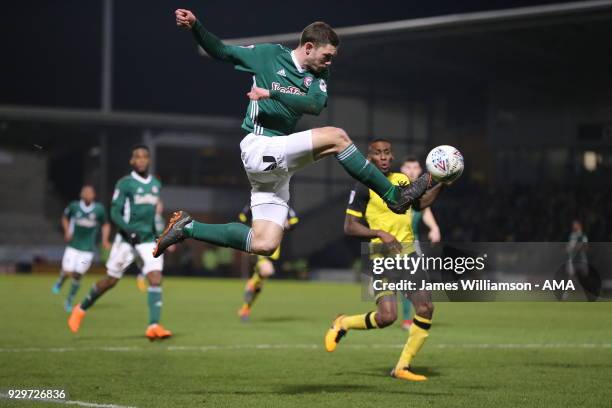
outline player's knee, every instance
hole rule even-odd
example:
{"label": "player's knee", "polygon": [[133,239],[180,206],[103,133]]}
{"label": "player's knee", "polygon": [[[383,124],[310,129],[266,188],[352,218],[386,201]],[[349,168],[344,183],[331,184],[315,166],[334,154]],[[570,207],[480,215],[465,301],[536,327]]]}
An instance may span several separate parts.
{"label": "player's knee", "polygon": [[81,277],[81,275],[77,273],[73,273],[71,277],[73,281],[77,281],[76,282],[80,281]]}
{"label": "player's knee", "polygon": [[394,310],[386,310],[384,311],[378,311],[375,317],[376,322],[378,327],[381,328],[387,327],[395,322],[397,318],[397,312]]}
{"label": "player's knee", "polygon": [[266,262],[260,262],[259,266],[258,267],[258,272],[261,276],[265,278],[269,277],[274,274],[274,267],[272,263],[273,262],[268,261]]}
{"label": "player's knee", "polygon": [[157,271],[154,271],[147,274],[147,278],[150,286],[155,287],[161,286],[162,278],[161,272]]}
{"label": "player's knee", "polygon": [[277,245],[274,245],[274,243],[266,242],[252,242],[251,245],[251,252],[257,255],[266,256],[270,256],[275,252]]}
{"label": "player's knee", "polygon": [[415,306],[415,313],[419,316],[423,317],[427,319],[431,319],[433,315],[434,307],[433,303],[431,302],[422,302],[424,303],[420,303]]}
{"label": "player's knee", "polygon": [[107,277],[98,282],[96,285],[98,289],[104,292],[115,287],[115,286],[119,281],[120,280],[111,276],[107,276]]}
{"label": "player's knee", "polygon": [[331,128],[333,129],[334,139],[335,145],[339,153],[349,146],[352,142],[350,138],[344,129],[340,128]]}

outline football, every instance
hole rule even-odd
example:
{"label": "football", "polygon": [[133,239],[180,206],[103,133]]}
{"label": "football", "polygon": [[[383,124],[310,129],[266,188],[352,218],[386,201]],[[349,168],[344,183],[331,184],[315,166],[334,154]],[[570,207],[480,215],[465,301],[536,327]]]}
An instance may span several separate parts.
{"label": "football", "polygon": [[427,170],[431,175],[434,180],[443,183],[449,183],[454,181],[460,177],[464,169],[464,161],[463,156],[459,150],[452,146],[446,145],[442,145],[436,147],[429,152],[426,159],[426,166]]}

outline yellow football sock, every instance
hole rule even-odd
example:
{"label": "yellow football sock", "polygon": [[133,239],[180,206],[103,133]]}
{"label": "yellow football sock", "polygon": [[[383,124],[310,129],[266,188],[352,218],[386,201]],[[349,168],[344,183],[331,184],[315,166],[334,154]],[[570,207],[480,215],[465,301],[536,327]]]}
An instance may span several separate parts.
{"label": "yellow football sock", "polygon": [[353,329],[362,330],[366,330],[373,329],[378,327],[376,323],[375,316],[377,312],[369,312],[364,314],[349,316],[344,317],[341,322],[342,328],[346,330]]}
{"label": "yellow football sock", "polygon": [[261,276],[258,271],[255,271],[250,278],[247,283],[251,288],[256,288],[262,283],[264,279]]}
{"label": "yellow football sock", "polygon": [[413,323],[410,328],[407,341],[402,351],[398,362],[395,369],[402,369],[410,365],[413,358],[421,348],[429,335],[429,331],[432,321],[417,315],[415,315],[413,319]]}

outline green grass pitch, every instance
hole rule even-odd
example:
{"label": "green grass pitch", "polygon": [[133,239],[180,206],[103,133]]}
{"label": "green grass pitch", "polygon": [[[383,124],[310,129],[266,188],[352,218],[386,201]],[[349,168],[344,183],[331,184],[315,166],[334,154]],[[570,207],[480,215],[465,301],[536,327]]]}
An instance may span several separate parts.
{"label": "green grass pitch", "polygon": [[[162,322],[176,335],[165,342],[150,343],[144,337],[147,316],[146,295],[137,291],[134,278],[128,276],[90,310],[78,335],[71,334],[66,325],[67,316],[61,305],[64,296],[49,292],[55,276],[0,276],[0,388],[64,388],[72,401],[140,407],[395,407],[551,407],[572,406],[595,407],[612,406],[612,303],[437,303],[430,337],[413,364],[416,371],[430,376],[426,383],[407,383],[388,376],[407,337],[396,324],[383,330],[351,331],[334,354],[325,353],[321,338],[337,312],[354,313],[370,311],[374,306],[361,301],[358,285],[272,281],[267,284],[248,324],[241,323],[236,316],[244,283],[240,281],[184,278],[169,278],[165,280]],[[18,402],[0,398],[0,407],[61,406],[50,402]],[[87,276],[77,299],[81,299],[97,276]]]}

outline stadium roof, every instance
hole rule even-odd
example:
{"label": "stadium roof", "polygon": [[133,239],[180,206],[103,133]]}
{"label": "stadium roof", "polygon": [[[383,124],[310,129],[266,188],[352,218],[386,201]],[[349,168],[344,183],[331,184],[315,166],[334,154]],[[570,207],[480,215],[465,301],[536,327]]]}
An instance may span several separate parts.
{"label": "stadium roof", "polygon": [[[608,46],[612,33],[612,0],[597,0],[448,15],[339,28],[337,30],[341,38],[341,49],[332,69],[334,80],[343,82],[368,83],[370,88],[381,86],[393,87],[401,81],[403,89],[414,90],[426,82],[429,91],[433,80],[443,86],[446,77],[456,83],[458,78],[468,82],[481,83],[487,79],[512,81],[513,77],[532,78],[534,82],[546,78],[563,81],[574,80],[577,72],[584,80],[607,80],[612,66],[612,55]],[[301,34],[297,32],[273,35],[225,40],[232,44],[282,43],[293,47]]]}

